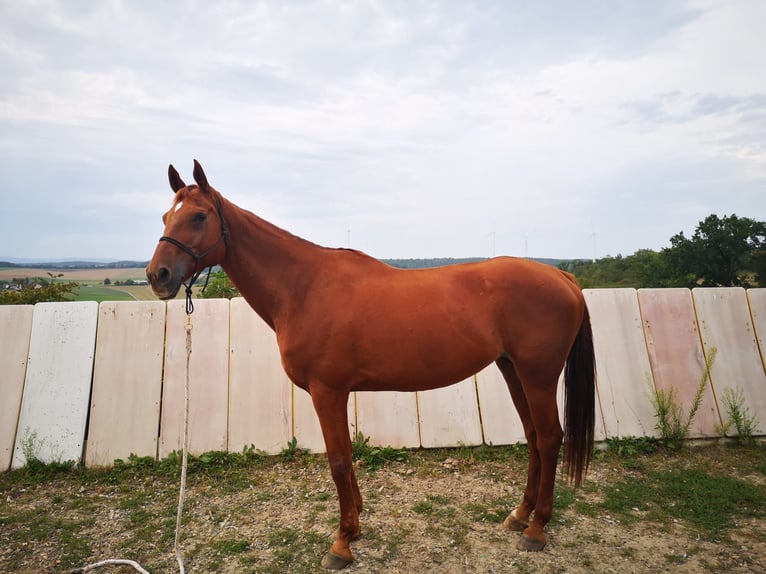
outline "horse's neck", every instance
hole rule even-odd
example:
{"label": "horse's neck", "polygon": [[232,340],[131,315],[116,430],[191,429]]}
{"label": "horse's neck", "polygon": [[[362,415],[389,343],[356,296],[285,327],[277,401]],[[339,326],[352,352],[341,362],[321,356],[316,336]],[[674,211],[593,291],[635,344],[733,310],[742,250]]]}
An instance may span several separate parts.
{"label": "horse's neck", "polygon": [[275,329],[280,318],[301,303],[300,299],[307,294],[313,274],[325,249],[300,238],[223,199],[223,211],[229,231],[227,254],[221,266],[248,303],[268,325]]}

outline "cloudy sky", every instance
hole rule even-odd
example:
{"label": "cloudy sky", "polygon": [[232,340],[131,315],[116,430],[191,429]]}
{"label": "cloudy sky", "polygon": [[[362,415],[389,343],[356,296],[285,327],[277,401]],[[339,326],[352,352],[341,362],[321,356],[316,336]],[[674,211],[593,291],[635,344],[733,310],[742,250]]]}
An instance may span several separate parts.
{"label": "cloudy sky", "polygon": [[189,182],[194,157],[202,163],[211,184],[236,203],[322,246],[352,246],[380,258],[490,256],[503,254],[534,257],[587,258],[666,247],[672,234],[691,231],[711,212],[766,220],[766,75],[764,71],[766,2],[760,1],[435,1],[94,1],[3,0],[0,13],[0,257],[149,259],[162,232],[161,215],[173,200],[165,172],[171,162]]}

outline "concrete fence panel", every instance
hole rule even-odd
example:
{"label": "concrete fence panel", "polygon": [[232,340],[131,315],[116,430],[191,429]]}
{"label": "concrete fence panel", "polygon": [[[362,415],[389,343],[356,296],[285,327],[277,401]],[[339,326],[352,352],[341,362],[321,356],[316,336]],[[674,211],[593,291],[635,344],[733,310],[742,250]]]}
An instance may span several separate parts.
{"label": "concrete fence panel", "polygon": [[761,288],[757,289],[751,289],[747,291],[748,301],[751,313],[753,324],[761,355],[762,362],[766,369],[766,288]]}
{"label": "concrete fence panel", "polygon": [[161,301],[143,301],[139,302],[102,302],[99,308],[88,436],[85,461],[88,466],[110,466],[115,459],[127,459],[131,454],[156,457],[160,414],[166,305]]}
{"label": "concrete fence panel", "polygon": [[584,293],[590,312],[596,357],[598,394],[604,430],[598,426],[595,434],[596,440],[602,440],[606,437],[621,438],[632,436],[652,436],[656,434],[650,397],[653,382],[650,363],[648,357],[636,290],[626,289],[585,289]]}
{"label": "concrete fence panel", "polygon": [[483,441],[477,396],[475,377],[471,377],[453,386],[417,393],[421,444],[425,448],[433,448],[463,445],[469,446],[482,444]]}
{"label": "concrete fence panel", "polygon": [[370,444],[378,446],[390,446],[395,448],[410,447],[420,447],[420,436],[418,420],[417,398],[415,393],[386,391],[384,392],[356,392],[357,422],[359,432],[370,438]]}
{"label": "concrete fence panel", "polygon": [[476,374],[477,382],[477,393],[479,402],[484,442],[489,445],[506,445],[525,441],[524,430],[504,378],[496,365],[492,364]]}
{"label": "concrete fence panel", "polygon": [[34,308],[31,304],[17,306],[0,306],[0,471],[5,471],[10,467],[21,405],[26,372]]}
{"label": "concrete fence panel", "polygon": [[[192,350],[190,363],[189,452],[197,454],[207,451],[227,450],[229,362],[229,299],[202,299],[195,302],[195,310],[193,315]],[[173,451],[181,451],[183,438],[184,392],[186,377],[186,327],[187,319],[184,300],[176,299],[167,302],[167,319],[159,453],[163,458]]]}
{"label": "concrete fence panel", "polygon": [[716,358],[711,369],[711,377],[722,418],[728,419],[723,401],[726,392],[742,392],[744,404],[763,426],[766,419],[766,376],[745,290],[741,288],[698,288],[693,290],[693,296],[704,349],[707,355],[713,347],[717,349]]}
{"label": "concrete fence panel", "polygon": [[94,302],[70,302],[66,303],[39,303],[35,305],[30,336],[29,356],[13,456],[12,467],[17,468],[26,464],[26,455],[30,454],[45,462],[68,461],[80,462],[83,451],[90,393],[98,310],[98,304]]}
{"label": "concrete fence panel", "polygon": [[[638,295],[649,357],[657,391],[673,392],[675,400],[682,410],[683,417],[689,413],[705,372],[705,360],[691,293],[687,288],[672,289],[639,289]],[[708,378],[700,405],[689,430],[691,437],[716,437],[716,430],[721,422],[711,383]]]}
{"label": "concrete fence panel", "polygon": [[267,453],[276,454],[284,449],[293,436],[292,384],[283,370],[275,334],[252,309],[243,298],[233,298],[230,304],[230,362],[228,435],[230,452],[240,452],[251,445]]}

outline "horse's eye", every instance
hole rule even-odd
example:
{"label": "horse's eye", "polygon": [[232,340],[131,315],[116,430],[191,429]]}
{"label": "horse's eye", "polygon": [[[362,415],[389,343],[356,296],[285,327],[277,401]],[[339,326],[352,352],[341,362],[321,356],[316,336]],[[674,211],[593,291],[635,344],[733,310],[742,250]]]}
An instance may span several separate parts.
{"label": "horse's eye", "polygon": [[202,223],[207,219],[207,215],[203,212],[199,212],[195,214],[193,221],[196,223]]}

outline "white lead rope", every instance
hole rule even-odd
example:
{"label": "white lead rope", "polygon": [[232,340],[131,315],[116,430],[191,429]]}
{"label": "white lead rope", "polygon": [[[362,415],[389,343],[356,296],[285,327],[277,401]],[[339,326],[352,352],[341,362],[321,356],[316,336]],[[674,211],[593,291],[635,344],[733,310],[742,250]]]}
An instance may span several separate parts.
{"label": "white lead rope", "polygon": [[[174,543],[174,552],[179,568],[180,574],[185,574],[185,570],[180,543],[182,518],[185,495],[188,458],[189,436],[189,411],[190,361],[192,349],[191,335],[192,329],[191,314],[187,311],[187,322],[185,326],[186,334],[186,357],[184,399],[184,415],[181,476]],[[73,574],[86,573],[108,565],[125,565],[133,567],[136,571],[142,574],[151,574],[136,561],[124,559],[109,559],[88,565],[80,569],[72,571]]]}
{"label": "white lead rope", "polygon": [[190,361],[192,350],[192,341],[191,334],[192,330],[191,317],[190,311],[187,315],[187,322],[185,326],[186,334],[186,361],[184,395],[184,422],[182,456],[181,481],[179,491],[179,496],[177,512],[174,546],[174,550],[179,567],[180,574],[185,574],[182,552],[180,546],[180,540],[187,471],[187,465],[189,442],[189,402]]}

